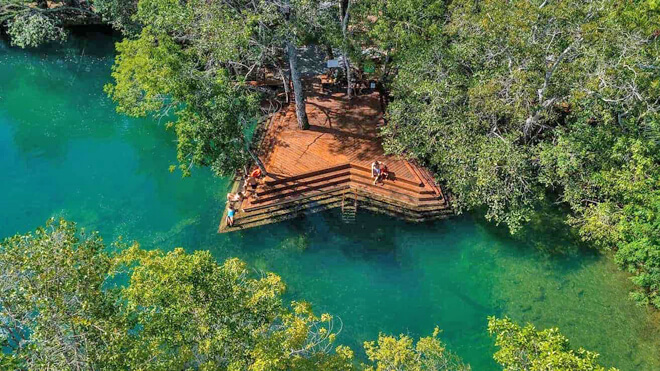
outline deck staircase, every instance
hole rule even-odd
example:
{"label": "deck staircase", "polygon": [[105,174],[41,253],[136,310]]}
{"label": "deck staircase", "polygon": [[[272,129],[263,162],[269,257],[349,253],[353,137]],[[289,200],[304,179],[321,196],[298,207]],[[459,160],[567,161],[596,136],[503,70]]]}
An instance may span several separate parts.
{"label": "deck staircase", "polygon": [[370,169],[354,164],[343,164],[287,177],[267,177],[256,191],[256,197],[244,201],[237,213],[233,227],[226,226],[224,217],[219,229],[220,233],[250,228],[294,218],[302,214],[314,213],[334,208],[341,208],[343,222],[354,223],[358,204],[364,209],[374,212],[389,214],[410,221],[418,222],[444,218],[453,213],[441,190],[435,183],[431,175],[424,169],[411,164],[407,164],[417,180],[401,179],[393,179],[374,185]]}

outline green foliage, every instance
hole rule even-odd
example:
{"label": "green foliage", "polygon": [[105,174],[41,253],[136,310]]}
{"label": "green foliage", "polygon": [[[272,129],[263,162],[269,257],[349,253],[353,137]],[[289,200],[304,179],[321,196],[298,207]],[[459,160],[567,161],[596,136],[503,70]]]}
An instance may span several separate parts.
{"label": "green foliage", "polygon": [[[598,354],[579,348],[576,352],[570,349],[568,340],[555,328],[537,331],[533,325],[529,324],[524,327],[520,327],[507,318],[499,319],[489,316],[488,330],[491,335],[495,335],[496,339],[495,345],[500,349],[494,354],[494,359],[507,371],[537,371],[560,370],[583,371],[606,371],[604,367],[597,364]],[[612,367],[609,371],[617,371]]]}
{"label": "green foliage", "polygon": [[135,15],[137,11],[138,0],[94,0],[94,10],[102,16],[104,22],[110,24],[116,29],[120,31],[125,35],[132,36],[138,34],[141,29],[141,24],[135,20]]}
{"label": "green foliage", "polygon": [[112,262],[110,256],[105,253],[101,238],[96,234],[78,234],[73,223],[62,221],[56,223],[52,220],[34,232],[9,238],[0,243],[0,331],[5,338],[4,345],[12,351],[12,357],[2,355],[1,363],[20,364],[22,368],[31,370],[44,369],[70,370],[92,368],[103,350],[102,341],[110,326],[111,318],[116,314],[112,305],[114,297],[114,291],[102,293],[101,289],[111,268]]}
{"label": "green foliage", "polygon": [[[0,365],[3,369],[112,370],[216,370],[385,371],[396,370],[419,371],[428,370],[467,371],[471,368],[449,351],[438,337],[440,331],[437,327],[431,336],[420,338],[416,343],[408,336],[394,337],[380,334],[378,340],[363,343],[369,363],[356,365],[351,348],[334,345],[341,328],[330,314],[314,315],[310,304],[303,302],[282,303],[282,296],[286,288],[280,277],[272,273],[252,274],[244,262],[231,258],[219,265],[208,251],[185,252],[181,247],[167,253],[160,250],[145,251],[136,243],[130,246],[119,243],[112,247],[112,254],[97,233],[86,234],[69,221],[50,222],[33,232],[8,238],[0,243],[0,343],[4,350],[0,356]],[[555,329],[536,331],[532,325],[521,328],[507,319],[489,318],[489,333],[496,336],[497,353],[494,358],[508,370],[584,370],[605,371],[596,362],[597,354],[581,349],[574,351],[569,348],[567,339]]]}
{"label": "green foliage", "polygon": [[460,359],[448,351],[445,346],[437,337],[440,331],[436,326],[432,336],[420,338],[415,345],[411,338],[402,334],[397,338],[380,334],[377,342],[372,341],[363,343],[366,353],[373,365],[363,365],[366,371],[394,371],[398,370],[417,371],[427,370],[444,371],[470,371],[470,367],[462,363]]}
{"label": "green foliage", "polygon": [[409,0],[390,1],[384,0],[366,0],[356,2],[354,11],[355,37],[363,44],[374,48],[385,57],[396,60],[409,52],[417,53],[417,48],[424,46],[426,41],[437,38],[441,35],[442,25],[446,12],[445,1]]}
{"label": "green foliage", "polygon": [[[116,45],[118,53],[112,75],[115,79],[115,85],[106,85],[106,91],[118,104],[117,111],[134,116],[152,114],[159,118],[169,118],[173,115],[177,118],[167,126],[176,130],[178,155],[181,172],[188,176],[193,165],[210,166],[216,174],[227,175],[248,161],[248,145],[245,140],[244,133],[257,117],[258,104],[257,97],[232,81],[227,70],[221,67],[208,72],[197,68],[201,62],[193,50],[185,49],[171,37],[165,34],[154,32],[151,27],[146,27],[137,40],[126,39]],[[181,22],[186,12],[173,13],[172,19],[158,21],[164,28]]]}
{"label": "green foliage", "polygon": [[459,211],[471,209],[483,210],[489,220],[506,224],[514,233],[531,219],[549,193],[572,210],[570,223],[577,228],[583,238],[603,248],[614,250],[617,264],[634,274],[633,280],[639,289],[633,296],[641,302],[659,306],[660,272],[657,215],[660,176],[658,150],[660,121],[657,106],[660,96],[660,80],[658,76],[660,11],[654,1],[620,2],[604,0],[590,2],[502,1],[475,2],[453,1],[445,14],[446,21],[441,30],[423,39],[394,61],[398,73],[391,85],[393,100],[388,109],[389,122],[383,131],[385,146],[388,151],[416,158],[434,167],[439,177],[453,193],[455,205]]}
{"label": "green foliage", "polygon": [[124,302],[122,313],[131,314],[125,317],[129,328],[140,329],[122,340],[117,347],[117,368],[136,368],[146,359],[151,359],[149,369],[166,370],[191,368],[205,370],[227,369],[232,370],[261,370],[296,369],[297,363],[326,357],[335,335],[332,331],[332,317],[328,315],[318,317],[313,314],[310,306],[304,303],[292,303],[292,311],[282,305],[281,296],[285,288],[279,277],[271,273],[257,279],[251,277],[245,264],[237,259],[231,259],[219,266],[208,251],[186,254],[181,248],[165,254],[160,251],[145,251],[134,245],[117,257],[117,264],[129,268],[130,284],[120,291]]}
{"label": "green foliage", "polygon": [[251,73],[264,66],[277,70],[284,69],[286,64],[283,47],[289,41],[298,42],[322,27],[316,15],[320,14],[318,1],[292,1],[288,14],[282,5],[267,1],[211,2],[198,0],[184,2],[167,0],[140,0],[137,4],[137,12],[132,19],[145,26],[136,39],[126,39],[117,45],[118,53],[113,71],[115,83],[107,86],[106,91],[118,104],[118,111],[134,116],[153,115],[159,117],[175,118],[168,126],[174,126],[177,136],[179,166],[184,175],[189,175],[193,166],[210,166],[217,175],[227,175],[246,164],[251,157],[248,150],[249,145],[244,134],[260,119],[258,93],[244,82]]}
{"label": "green foliage", "polygon": [[0,245],[0,338],[8,353],[0,357],[0,365],[15,365],[21,369],[108,369],[170,370],[174,369],[229,370],[346,370],[352,369],[352,352],[343,346],[332,349],[337,332],[331,315],[316,316],[307,303],[282,304],[282,297],[285,287],[278,276],[269,273],[253,278],[243,262],[233,258],[219,265],[208,252],[185,253],[181,248],[168,253],[141,250],[137,243],[116,255],[108,254],[100,236],[79,233],[72,222],[49,223],[35,232],[6,239]]}
{"label": "green foliage", "polygon": [[66,35],[63,29],[57,25],[53,19],[44,15],[37,13],[27,13],[16,16],[8,22],[7,31],[10,37],[12,44],[22,48],[35,47],[43,43],[53,41],[61,41],[65,39]]}
{"label": "green foliage", "polygon": [[53,41],[62,41],[68,36],[64,26],[89,23],[96,24],[100,19],[93,9],[91,0],[1,0],[0,5],[0,26],[6,27],[11,43],[22,48],[34,47]]}

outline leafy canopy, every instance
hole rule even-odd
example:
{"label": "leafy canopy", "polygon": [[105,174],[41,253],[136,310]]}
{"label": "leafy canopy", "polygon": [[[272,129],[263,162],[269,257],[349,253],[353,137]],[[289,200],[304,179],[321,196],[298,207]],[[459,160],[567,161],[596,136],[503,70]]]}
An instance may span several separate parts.
{"label": "leafy canopy", "polygon": [[[94,9],[92,0],[1,0],[0,5],[0,26],[6,27],[9,38],[12,44],[22,48],[35,47],[48,42],[66,40],[67,33],[64,26],[89,23],[98,23],[100,18]],[[102,2],[107,0],[98,0]]]}
{"label": "leafy canopy", "polygon": [[[504,371],[537,371],[560,370],[583,371],[606,371],[604,367],[597,364],[598,354],[580,348],[576,351],[570,350],[568,340],[555,328],[539,331],[531,324],[521,327],[507,318],[498,319],[490,316],[488,326],[488,332],[496,337],[495,345],[500,349],[494,354],[494,359],[503,367]],[[617,371],[613,367],[609,371]]]}
{"label": "leafy canopy", "polygon": [[130,247],[118,246],[123,252],[110,255],[98,234],[78,233],[74,223],[63,221],[56,223],[52,220],[35,232],[6,239],[0,245],[0,330],[4,348],[9,350],[0,361],[27,369],[109,369],[171,370],[175,369],[226,370],[297,370],[350,369],[352,353],[347,348],[332,349],[336,334],[331,315],[314,316],[309,304],[295,301],[290,307],[283,304],[281,295],[286,288],[278,276],[268,273],[260,277],[253,277],[243,262],[231,258],[219,266],[209,252],[186,253],[180,248],[168,253],[142,250],[136,243]]}
{"label": "leafy canopy", "polygon": [[658,222],[660,117],[657,109],[660,98],[659,60],[660,56],[660,10],[654,1],[624,2],[601,0],[578,2],[529,0],[512,2],[500,1],[475,2],[466,0],[453,2],[447,7],[444,26],[436,33],[417,32],[420,41],[393,62],[397,73],[390,87],[393,99],[388,108],[388,124],[383,131],[386,150],[418,159],[436,169],[438,176],[453,193],[455,207],[460,211],[474,209],[483,211],[489,220],[507,225],[513,233],[518,231],[547,199],[568,205],[573,212],[568,221],[578,229],[583,238],[603,248],[614,250],[617,263],[634,275],[633,280],[639,288],[634,297],[640,301],[660,307],[660,252]]}

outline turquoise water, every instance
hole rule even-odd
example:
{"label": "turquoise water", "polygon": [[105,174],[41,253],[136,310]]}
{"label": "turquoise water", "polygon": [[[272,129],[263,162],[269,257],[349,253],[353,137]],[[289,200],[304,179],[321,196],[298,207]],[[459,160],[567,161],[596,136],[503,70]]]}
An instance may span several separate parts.
{"label": "turquoise water", "polygon": [[73,39],[66,45],[29,52],[0,46],[0,237],[31,230],[51,216],[63,216],[78,221],[84,228],[100,230],[108,242],[120,236],[141,241],[144,247],[170,249],[181,246],[189,250],[208,249],[220,260],[236,255],[258,269],[278,272],[289,286],[288,298],[310,300],[318,311],[327,311],[341,318],[344,327],[339,340],[359,350],[362,341],[376,338],[379,332],[428,336],[436,325],[444,330],[442,337],[475,371],[498,369],[492,360],[493,340],[486,334],[487,315],[507,315],[520,322],[530,321],[540,328],[556,326],[576,344],[601,353],[603,363],[624,370],[660,370],[660,320],[647,310],[635,307],[626,297],[631,284],[607,259],[579,247],[563,236],[564,231],[544,229],[515,241],[500,230],[467,216],[430,224],[410,224],[385,217],[359,213],[356,225],[344,226],[333,212],[235,234],[219,235],[215,234],[229,181],[215,178],[202,168],[186,179],[167,171],[175,159],[174,136],[155,121],[131,119],[115,114],[113,105],[101,91],[108,81],[113,52],[112,40],[106,36],[93,34]]}

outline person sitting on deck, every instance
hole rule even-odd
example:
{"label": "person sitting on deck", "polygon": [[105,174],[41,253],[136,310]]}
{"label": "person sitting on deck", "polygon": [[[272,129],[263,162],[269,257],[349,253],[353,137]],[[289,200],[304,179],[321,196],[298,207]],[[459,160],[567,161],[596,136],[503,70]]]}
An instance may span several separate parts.
{"label": "person sitting on deck", "polygon": [[232,207],[234,206],[229,206],[227,215],[226,220],[227,226],[232,227],[234,223],[235,209]]}
{"label": "person sitting on deck", "polygon": [[252,191],[256,191],[257,187],[259,183],[257,179],[257,178],[250,176],[246,179],[246,184]]}
{"label": "person sitting on deck", "polygon": [[379,181],[382,182],[383,180],[388,178],[389,174],[388,169],[386,165],[382,163],[379,163],[378,170],[378,174],[375,178],[373,184],[376,185]]}
{"label": "person sitting on deck", "polygon": [[231,204],[232,203],[241,202],[244,197],[243,193],[242,192],[239,192],[235,193],[228,193],[227,196],[227,202]]}
{"label": "person sitting on deck", "polygon": [[381,181],[384,180],[389,179],[389,171],[386,164],[381,163],[380,168],[380,177]]}
{"label": "person sitting on deck", "polygon": [[377,178],[380,174],[380,164],[376,159],[371,165],[371,167],[372,177]]}

